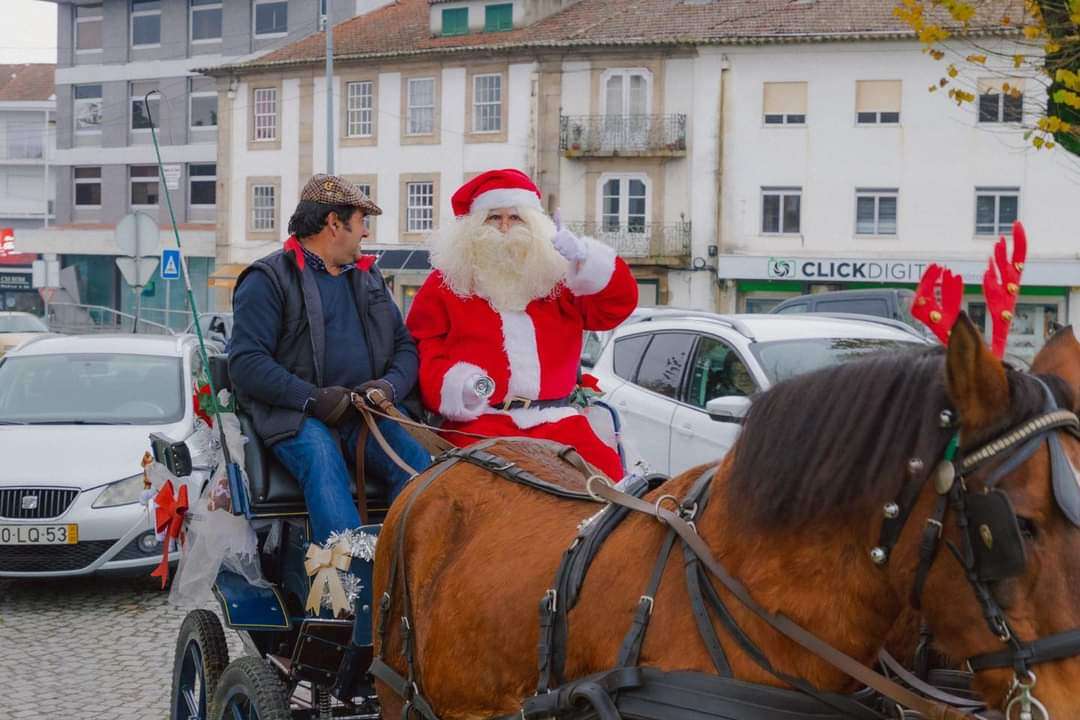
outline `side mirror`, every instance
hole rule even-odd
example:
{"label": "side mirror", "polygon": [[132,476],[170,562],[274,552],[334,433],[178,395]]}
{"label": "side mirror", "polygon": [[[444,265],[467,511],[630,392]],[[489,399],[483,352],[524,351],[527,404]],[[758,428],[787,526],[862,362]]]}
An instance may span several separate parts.
{"label": "side mirror", "polygon": [[751,404],[750,398],[743,396],[722,396],[708,401],[705,408],[711,419],[715,421],[740,423],[745,416]]}

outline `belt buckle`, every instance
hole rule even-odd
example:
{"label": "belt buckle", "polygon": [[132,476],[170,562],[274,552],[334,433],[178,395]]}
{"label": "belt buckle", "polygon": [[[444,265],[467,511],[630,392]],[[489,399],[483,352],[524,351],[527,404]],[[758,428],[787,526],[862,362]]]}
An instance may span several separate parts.
{"label": "belt buckle", "polygon": [[522,403],[522,409],[529,409],[533,401],[531,399],[517,396],[513,396],[505,399],[502,408],[505,411],[509,411],[513,402],[517,401]]}

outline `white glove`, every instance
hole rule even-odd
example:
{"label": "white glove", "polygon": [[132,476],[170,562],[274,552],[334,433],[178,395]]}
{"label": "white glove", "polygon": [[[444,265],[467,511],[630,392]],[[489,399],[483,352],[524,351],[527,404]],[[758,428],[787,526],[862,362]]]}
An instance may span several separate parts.
{"label": "white glove", "polygon": [[553,218],[557,231],[552,241],[555,248],[565,259],[571,262],[578,262],[585,259],[587,255],[587,248],[586,243],[569,230],[563,227],[561,222],[560,211],[556,209]]}

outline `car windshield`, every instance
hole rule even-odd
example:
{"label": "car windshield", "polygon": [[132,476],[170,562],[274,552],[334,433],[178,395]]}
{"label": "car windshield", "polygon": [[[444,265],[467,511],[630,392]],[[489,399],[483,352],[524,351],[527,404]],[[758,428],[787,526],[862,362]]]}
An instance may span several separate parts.
{"label": "car windshield", "polygon": [[0,424],[165,424],[180,421],[184,414],[181,358],[139,355],[95,353],[91,354],[35,355],[5,358],[0,364]]}
{"label": "car windshield", "polygon": [[877,352],[913,350],[926,347],[924,343],[884,339],[848,338],[806,338],[808,339],[789,340],[755,343],[750,348],[772,385],[795,376],[829,366],[846,362]]}
{"label": "car windshield", "polygon": [[48,328],[42,320],[35,316],[27,314],[23,315],[10,315],[6,316],[0,315],[0,333],[17,333],[48,332]]}

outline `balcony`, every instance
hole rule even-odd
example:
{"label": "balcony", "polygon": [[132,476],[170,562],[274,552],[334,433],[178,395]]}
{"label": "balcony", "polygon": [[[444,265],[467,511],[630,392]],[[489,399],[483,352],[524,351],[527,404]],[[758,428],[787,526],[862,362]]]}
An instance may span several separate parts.
{"label": "balcony", "polygon": [[666,115],[620,115],[564,116],[560,117],[560,150],[565,157],[684,157],[686,153],[686,116],[682,114]]}
{"label": "balcony", "polygon": [[652,265],[679,269],[689,267],[691,252],[691,222],[667,223],[631,223],[626,225],[592,222],[566,223],[566,226],[577,234],[592,237],[614,248],[620,257],[632,265]]}

